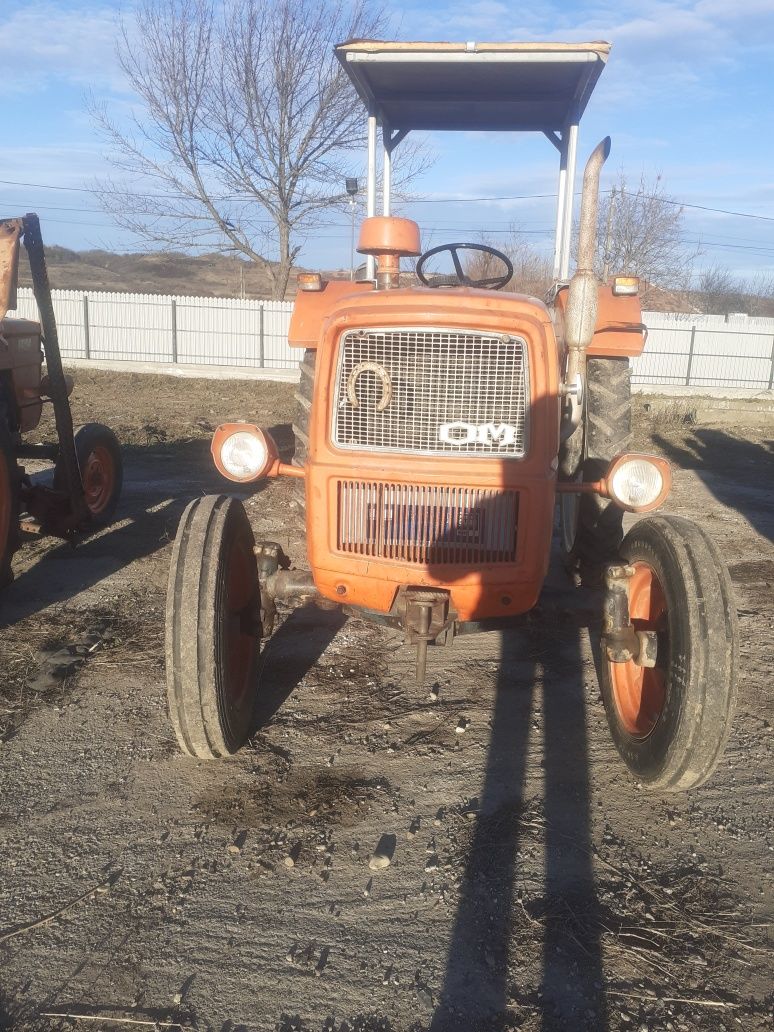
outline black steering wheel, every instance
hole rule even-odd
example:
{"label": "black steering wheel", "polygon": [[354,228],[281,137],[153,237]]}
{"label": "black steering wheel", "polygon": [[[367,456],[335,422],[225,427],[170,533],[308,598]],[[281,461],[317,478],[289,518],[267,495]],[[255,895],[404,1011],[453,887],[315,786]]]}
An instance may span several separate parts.
{"label": "black steering wheel", "polygon": [[[445,286],[461,286],[490,289],[501,289],[509,282],[513,275],[513,266],[507,255],[487,245],[458,242],[438,246],[422,254],[416,265],[416,275],[423,285],[435,288]],[[479,279],[471,279],[464,271],[458,254],[458,250],[471,250],[493,255],[505,265],[506,271],[503,275]],[[443,251],[450,251],[456,275],[441,274],[427,278],[423,272],[424,265],[429,258]]]}

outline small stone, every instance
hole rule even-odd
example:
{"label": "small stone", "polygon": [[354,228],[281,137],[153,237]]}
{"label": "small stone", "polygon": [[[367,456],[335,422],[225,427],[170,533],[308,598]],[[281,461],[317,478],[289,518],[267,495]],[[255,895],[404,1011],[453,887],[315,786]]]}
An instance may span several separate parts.
{"label": "small stone", "polygon": [[469,726],[470,722],[467,718],[461,716],[454,731],[458,734],[462,734],[466,731]]}
{"label": "small stone", "polygon": [[294,845],[284,859],[285,866],[289,868],[293,868],[298,860],[301,852],[301,841],[297,841]]}
{"label": "small stone", "polygon": [[381,837],[373,854],[369,861],[369,867],[373,870],[380,870],[389,866],[394,855],[396,844],[396,835],[384,834]]}
{"label": "small stone", "polygon": [[409,840],[413,839],[420,829],[421,827],[421,821],[419,817],[415,817],[412,821],[408,830],[406,836]]}
{"label": "small stone", "polygon": [[425,872],[432,872],[437,870],[438,866],[438,859],[437,855],[431,855],[427,860],[424,868]]}

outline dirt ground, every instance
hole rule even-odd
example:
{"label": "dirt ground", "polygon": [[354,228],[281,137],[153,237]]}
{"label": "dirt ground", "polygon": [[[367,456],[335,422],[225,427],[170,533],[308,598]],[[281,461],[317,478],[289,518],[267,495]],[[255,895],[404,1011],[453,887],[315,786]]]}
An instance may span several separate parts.
{"label": "dirt ground", "polygon": [[[467,1030],[703,1030],[772,1028],[772,790],[771,660],[774,642],[774,456],[765,432],[674,426],[663,415],[640,433],[675,462],[675,486],[667,511],[696,517],[711,531],[729,563],[741,614],[742,656],[739,708],[726,755],[708,785],[683,795],[648,794],[624,771],[607,734],[589,638],[560,572],[551,574],[551,599],[528,630],[472,635],[430,652],[426,687],[413,685],[413,653],[392,631],[311,609],[289,614],[265,650],[260,691],[264,724],[249,746],[230,762],[202,763],[179,754],[166,714],[162,650],[164,601],[171,544],[183,505],[194,495],[226,489],[209,463],[209,432],[222,419],[247,417],[271,426],[288,423],[293,388],[283,384],[196,381],[78,371],[76,420],[100,419],[115,427],[126,446],[125,492],[118,523],[74,549],[49,540],[27,543],[15,560],[16,579],[0,601],[0,1026],[17,1029],[171,1028],[388,1032]],[[277,483],[244,497],[258,537],[279,540],[291,555],[301,555],[298,520],[289,514],[287,485]],[[395,836],[391,866],[372,872],[368,861],[381,835]]]}

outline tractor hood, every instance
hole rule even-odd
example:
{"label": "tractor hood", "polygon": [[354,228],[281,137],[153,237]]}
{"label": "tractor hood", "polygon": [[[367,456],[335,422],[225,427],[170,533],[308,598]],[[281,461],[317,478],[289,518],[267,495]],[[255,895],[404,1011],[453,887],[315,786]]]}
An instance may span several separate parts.
{"label": "tractor hood", "polygon": [[372,284],[331,281],[319,292],[301,292],[297,295],[289,330],[289,346],[307,349],[317,349],[331,324],[335,322],[342,327],[354,327],[364,320],[372,326],[377,319],[387,326],[425,325],[473,327],[506,321],[514,331],[524,323],[545,326],[552,335],[551,317],[544,303],[537,298],[508,292],[468,288],[441,289],[417,287],[376,291]]}

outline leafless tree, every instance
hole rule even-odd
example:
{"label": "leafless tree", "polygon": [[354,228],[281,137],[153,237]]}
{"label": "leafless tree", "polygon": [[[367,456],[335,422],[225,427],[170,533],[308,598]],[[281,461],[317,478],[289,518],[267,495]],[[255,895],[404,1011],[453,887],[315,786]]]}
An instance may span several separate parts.
{"label": "leafless tree", "polygon": [[332,53],[335,44],[345,39],[378,35],[385,19],[372,0],[150,0],[141,0],[133,23],[123,23],[117,53],[131,90],[141,102],[127,129],[106,107],[92,103],[92,113],[108,140],[117,178],[97,184],[100,200],[120,225],[153,242],[180,249],[227,250],[267,267],[275,298],[283,298],[303,239],[337,206],[344,206],[343,178],[352,174],[352,149],[363,143],[365,119],[349,80]]}
{"label": "leafless tree", "polygon": [[704,313],[726,315],[733,312],[743,312],[753,316],[765,316],[774,314],[774,277],[762,275],[744,278],[735,275],[728,269],[718,265],[713,265],[702,270],[698,277],[694,298],[697,308]]}
{"label": "leafless tree", "polygon": [[[521,293],[537,297],[544,297],[553,283],[552,259],[537,249],[532,241],[526,239],[517,225],[512,225],[502,238],[485,237],[481,242],[506,254],[512,263],[514,270],[513,277],[505,289],[509,291]],[[484,279],[502,274],[504,267],[498,259],[485,252],[472,252],[466,264],[466,271],[473,279]]]}
{"label": "leafless tree", "polygon": [[624,173],[620,172],[613,188],[600,199],[598,230],[599,272],[608,267],[611,274],[637,275],[643,283],[643,300],[647,302],[648,289],[652,286],[683,291],[690,281],[693,263],[700,251],[689,246],[685,238],[683,208],[668,195],[660,175],[649,183],[643,175],[635,188],[631,188]]}

